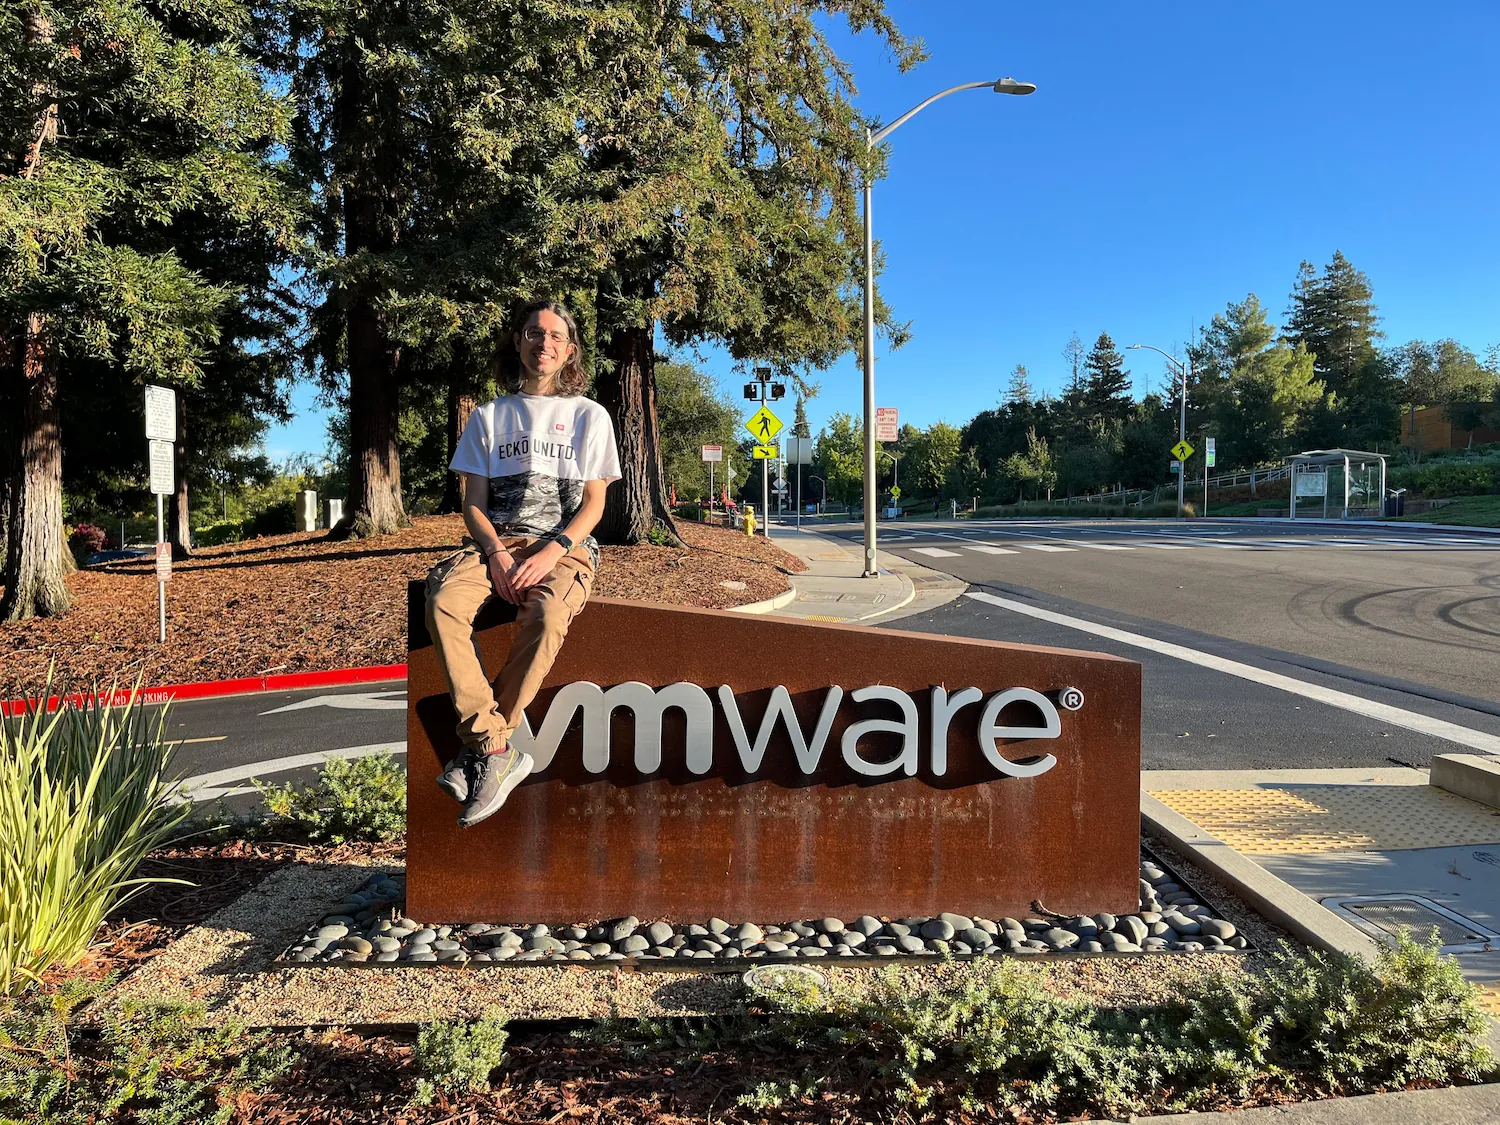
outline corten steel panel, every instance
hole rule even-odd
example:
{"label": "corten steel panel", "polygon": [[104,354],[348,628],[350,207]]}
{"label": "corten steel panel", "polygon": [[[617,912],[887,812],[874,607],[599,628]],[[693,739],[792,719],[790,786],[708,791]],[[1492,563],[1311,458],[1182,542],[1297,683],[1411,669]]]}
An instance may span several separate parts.
{"label": "corten steel panel", "polygon": [[[1140,664],[1106,655],[605,599],[593,600],[578,618],[529,717],[537,732],[558,687],[575,681],[700,684],[714,701],[714,760],[708,774],[696,775],[686,769],[683,714],[671,709],[664,714],[661,769],[643,776],[634,764],[634,720],[625,708],[612,713],[610,763],[603,774],[583,767],[581,716],[576,714],[550,767],[526,779],[496,816],[467,831],[456,826],[458,806],[433,783],[442,763],[458,751],[451,702],[423,623],[421,585],[414,582],[410,595],[408,908],[414,917],[435,921],[589,921],[632,914],[647,918],[769,920],[867,913],[896,917],[954,910],[994,917],[1033,914],[1033,902],[1058,913],[1130,912],[1138,906],[1140,722]],[[1076,713],[1060,708],[1061,737],[1005,743],[1006,756],[1019,760],[1050,752],[1058,765],[1033,779],[1002,776],[982,757],[976,736],[982,702],[958,712],[949,730],[948,773],[936,778],[930,769],[929,688],[994,691],[1025,686],[1052,697],[1065,686],[1082,689],[1086,704]],[[716,695],[720,683],[734,688],[752,742],[773,686],[786,685],[805,731],[812,732],[828,685],[839,684],[846,693],[815,774],[803,775],[781,723],[755,776],[745,773]],[[899,716],[893,702],[851,703],[849,691],[878,683],[910,692],[922,723],[919,774],[872,778],[851,771],[840,750],[843,729],[858,719]],[[492,603],[475,624],[486,668],[497,673],[514,631],[508,607]],[[873,761],[894,756],[899,736],[875,734],[860,740],[862,756]],[[1007,707],[1005,721],[1035,723],[1037,707]]]}

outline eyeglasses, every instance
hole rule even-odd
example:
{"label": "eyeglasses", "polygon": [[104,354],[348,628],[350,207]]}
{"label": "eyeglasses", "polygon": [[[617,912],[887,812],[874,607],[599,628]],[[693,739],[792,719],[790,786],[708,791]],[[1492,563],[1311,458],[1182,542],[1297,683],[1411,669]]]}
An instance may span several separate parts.
{"label": "eyeglasses", "polygon": [[525,329],[522,334],[524,341],[533,344],[539,344],[549,339],[555,346],[563,346],[571,342],[568,334],[545,330],[539,327],[533,326]]}

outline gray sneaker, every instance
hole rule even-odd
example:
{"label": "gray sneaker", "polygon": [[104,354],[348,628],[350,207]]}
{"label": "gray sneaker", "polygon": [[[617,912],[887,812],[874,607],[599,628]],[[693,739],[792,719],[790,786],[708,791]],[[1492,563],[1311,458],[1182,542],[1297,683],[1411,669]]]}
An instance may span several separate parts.
{"label": "gray sneaker", "polygon": [[466,746],[448,765],[446,769],[437,778],[438,786],[460,803],[466,802],[469,794],[470,786],[470,773],[475,761],[475,753]]}
{"label": "gray sneaker", "polygon": [[479,755],[473,765],[468,799],[457,823],[462,827],[473,827],[500,809],[512,791],[534,768],[534,760],[525,753],[508,746],[499,753]]}

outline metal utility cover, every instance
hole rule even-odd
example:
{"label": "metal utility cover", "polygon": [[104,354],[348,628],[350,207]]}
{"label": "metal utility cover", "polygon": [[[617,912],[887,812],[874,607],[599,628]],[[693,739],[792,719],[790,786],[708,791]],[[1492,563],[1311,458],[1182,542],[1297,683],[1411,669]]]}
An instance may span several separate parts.
{"label": "metal utility cover", "polygon": [[1415,895],[1389,894],[1385,895],[1324,898],[1321,904],[1340,914],[1371,935],[1391,943],[1401,929],[1406,928],[1416,940],[1421,941],[1436,927],[1445,953],[1468,953],[1489,951],[1500,938],[1474,921],[1428,898]]}

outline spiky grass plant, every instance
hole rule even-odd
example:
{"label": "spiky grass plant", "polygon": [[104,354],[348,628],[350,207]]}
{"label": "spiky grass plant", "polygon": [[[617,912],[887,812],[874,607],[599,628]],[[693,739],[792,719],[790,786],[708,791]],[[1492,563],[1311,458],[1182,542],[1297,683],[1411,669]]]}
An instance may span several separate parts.
{"label": "spiky grass plant", "polygon": [[19,984],[38,980],[49,967],[76,965],[108,913],[153,883],[181,881],[134,876],[142,857],[169,838],[190,807],[173,799],[174,779],[168,775],[171,754],[165,738],[166,707],[150,716],[133,692],[124,706],[109,706],[94,695],[81,705],[65,702],[50,714],[44,704],[51,691],[50,678],[41,700],[19,716],[0,720],[0,995],[9,995]]}

